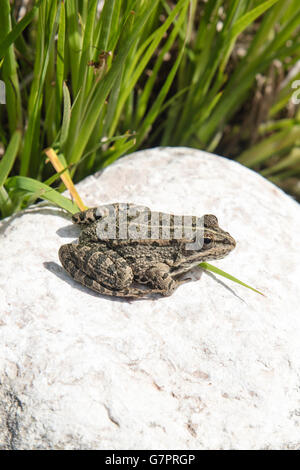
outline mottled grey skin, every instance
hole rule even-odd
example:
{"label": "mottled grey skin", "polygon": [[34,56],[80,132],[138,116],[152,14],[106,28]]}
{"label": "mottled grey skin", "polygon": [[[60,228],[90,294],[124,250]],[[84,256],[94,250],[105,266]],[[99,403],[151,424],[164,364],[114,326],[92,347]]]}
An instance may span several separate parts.
{"label": "mottled grey skin", "polygon": [[[83,226],[78,244],[67,244],[60,246],[59,257],[64,268],[75,280],[101,294],[122,297],[141,298],[153,293],[158,293],[165,296],[171,295],[178,286],[188,279],[180,280],[181,275],[187,272],[200,263],[206,260],[224,258],[235,246],[235,241],[228,232],[223,231],[218,225],[217,217],[210,215],[206,215],[201,218],[191,217],[190,227],[193,231],[194,237],[203,238],[203,246],[199,249],[188,249],[192,238],[174,238],[174,232],[178,226],[176,216],[168,214],[152,212],[146,207],[142,206],[128,205],[133,215],[129,216],[129,221],[134,223],[142,215],[146,221],[139,225],[147,230],[152,216],[157,222],[155,228],[159,229],[159,238],[151,239],[150,227],[146,238],[140,238],[138,233],[134,234],[130,233],[131,238],[121,239],[119,235],[126,225],[114,215],[122,216],[124,209],[124,205],[117,203],[111,205],[103,206],[74,214],[72,221]],[[99,234],[99,221],[110,224],[117,221],[115,238],[107,239]],[[165,216],[170,218],[170,222],[167,227],[171,231],[168,239],[163,238],[161,226]],[[109,212],[113,206],[114,212],[113,217]],[[151,219],[151,230],[153,227],[153,219]]]}

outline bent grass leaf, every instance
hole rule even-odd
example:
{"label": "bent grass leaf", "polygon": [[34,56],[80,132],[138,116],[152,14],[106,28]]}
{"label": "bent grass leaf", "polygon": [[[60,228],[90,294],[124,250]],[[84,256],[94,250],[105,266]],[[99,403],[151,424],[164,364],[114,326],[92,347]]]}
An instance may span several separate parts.
{"label": "bent grass leaf", "polygon": [[35,196],[49,201],[53,203],[57,206],[73,214],[79,211],[77,204],[76,204],[47,185],[41,182],[28,177],[20,176],[16,176],[9,178],[6,184],[6,189],[13,191],[22,190]]}
{"label": "bent grass leaf", "polygon": [[254,291],[255,292],[263,296],[265,296],[263,293],[254,288],[239,280],[233,276],[208,263],[204,262],[203,262],[199,264],[200,267],[204,269],[220,275],[226,278],[243,286]]}
{"label": "bent grass leaf", "polygon": [[60,173],[60,177],[63,182],[71,194],[80,210],[84,210],[88,208],[83,204],[83,203],[74,185],[68,170],[65,159],[63,157],[63,162],[65,166],[65,169],[62,163],[59,159],[55,151],[51,148],[44,151],[47,156],[51,162],[56,171]]}

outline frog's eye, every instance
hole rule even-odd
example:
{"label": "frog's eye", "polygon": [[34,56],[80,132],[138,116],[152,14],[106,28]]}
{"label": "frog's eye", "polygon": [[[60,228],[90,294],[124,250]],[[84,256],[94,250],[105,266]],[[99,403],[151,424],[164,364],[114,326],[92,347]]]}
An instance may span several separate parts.
{"label": "frog's eye", "polygon": [[207,246],[208,245],[213,242],[212,238],[208,237],[204,237],[203,244]]}

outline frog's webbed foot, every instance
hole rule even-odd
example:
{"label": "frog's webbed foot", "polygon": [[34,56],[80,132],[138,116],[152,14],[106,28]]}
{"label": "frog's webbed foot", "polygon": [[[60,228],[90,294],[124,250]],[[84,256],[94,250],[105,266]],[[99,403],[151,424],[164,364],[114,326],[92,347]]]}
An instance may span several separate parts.
{"label": "frog's webbed foot", "polygon": [[173,278],[170,273],[170,267],[166,264],[162,263],[158,263],[158,264],[149,268],[146,272],[137,277],[138,282],[151,284],[150,285],[154,288],[150,290],[153,293],[159,293],[165,296],[170,296],[178,286],[187,281],[185,280],[179,281]]}
{"label": "frog's webbed foot", "polygon": [[133,279],[133,274],[131,269],[128,265],[125,260],[112,250],[102,251],[98,251],[96,247],[91,247],[83,245],[69,244],[65,244],[60,247],[59,252],[59,257],[63,266],[73,279],[85,286],[95,291],[105,295],[124,297],[139,298],[147,296],[149,293],[147,290],[135,288],[131,286]]}

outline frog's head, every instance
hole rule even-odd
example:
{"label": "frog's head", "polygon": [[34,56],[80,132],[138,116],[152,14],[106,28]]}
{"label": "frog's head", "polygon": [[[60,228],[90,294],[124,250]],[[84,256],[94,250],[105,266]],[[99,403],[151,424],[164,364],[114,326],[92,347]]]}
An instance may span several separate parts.
{"label": "frog's head", "polygon": [[217,217],[211,214],[206,214],[208,215],[204,215],[204,223],[203,246],[201,251],[205,256],[206,259],[217,259],[222,258],[234,249],[236,245],[236,241],[230,234],[219,227],[218,221]]}
{"label": "frog's head", "polygon": [[217,218],[213,215],[209,214],[200,218],[201,223],[196,230],[195,237],[193,237],[193,242],[185,245],[185,257],[189,262],[191,264],[197,264],[197,262],[213,259],[219,259],[224,257],[233,250],[236,245],[234,238],[230,234],[219,227]]}

